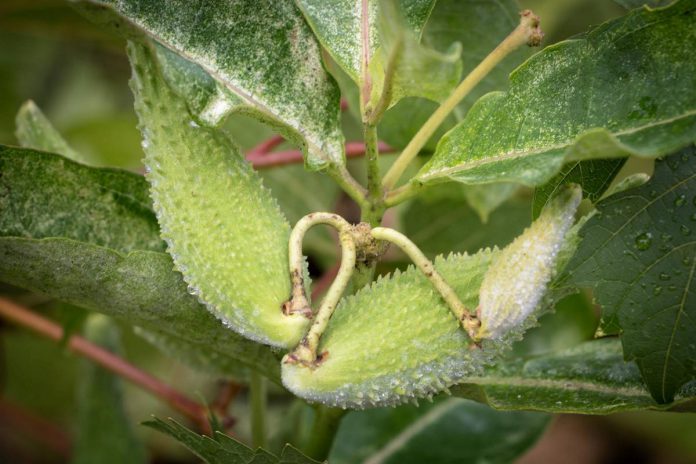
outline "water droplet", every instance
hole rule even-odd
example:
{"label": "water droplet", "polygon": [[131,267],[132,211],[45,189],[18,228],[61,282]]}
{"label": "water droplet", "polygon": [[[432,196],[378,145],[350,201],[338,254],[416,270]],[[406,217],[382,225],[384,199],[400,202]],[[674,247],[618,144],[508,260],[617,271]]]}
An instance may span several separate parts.
{"label": "water droplet", "polygon": [[686,195],[682,194],[683,195],[679,195],[674,201],[674,205],[678,207],[679,207],[683,206],[686,202]]}
{"label": "water droplet", "polygon": [[666,233],[662,233],[661,235],[661,239],[664,241],[668,241],[672,239],[672,237],[671,235]]}
{"label": "water droplet", "polygon": [[660,286],[655,286],[653,290],[653,294],[656,296],[660,294],[662,291],[662,287]]}
{"label": "water droplet", "polygon": [[637,236],[635,240],[635,245],[637,249],[643,251],[647,250],[651,246],[652,242],[652,234],[648,232],[647,233],[643,233]]}
{"label": "water droplet", "polygon": [[669,287],[668,285],[668,290],[670,291],[674,291],[678,288],[674,285],[670,285]]}
{"label": "water droplet", "polygon": [[670,279],[670,275],[666,273],[662,273],[659,275],[659,279],[663,281],[666,281]]}
{"label": "water droplet", "polygon": [[691,231],[686,225],[681,225],[680,228],[680,232],[683,233],[681,234],[686,236],[690,235]]}

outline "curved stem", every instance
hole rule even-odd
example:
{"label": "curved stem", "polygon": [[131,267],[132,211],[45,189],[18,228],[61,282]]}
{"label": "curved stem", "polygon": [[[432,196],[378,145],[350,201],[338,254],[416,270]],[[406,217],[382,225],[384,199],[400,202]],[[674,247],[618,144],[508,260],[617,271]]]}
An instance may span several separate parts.
{"label": "curved stem", "polygon": [[452,288],[435,269],[432,263],[420,250],[417,246],[404,235],[392,229],[380,227],[372,229],[372,236],[377,239],[390,242],[398,246],[414,263],[430,281],[440,294],[445,301],[456,318],[462,325],[469,335],[474,339],[475,329],[479,327],[478,319],[473,315],[469,311],[461,301]]}
{"label": "curved stem", "polygon": [[385,198],[385,205],[387,208],[395,206],[404,201],[411,198],[416,195],[425,187],[423,184],[415,182],[410,182],[389,192]]}
{"label": "curved stem", "polygon": [[307,315],[312,313],[304,288],[302,243],[305,233],[312,227],[318,224],[327,224],[339,230],[339,239],[342,249],[341,263],[337,275],[322,302],[307,333],[297,347],[290,353],[285,356],[283,362],[298,362],[312,366],[317,360],[317,350],[320,337],[325,330],[336,306],[349,282],[355,268],[356,256],[356,248],[353,236],[353,227],[341,217],[332,213],[312,213],[302,218],[296,225],[291,234],[289,249],[290,270],[293,287],[293,294],[286,312],[291,314],[298,312]]}
{"label": "curved stem", "polygon": [[539,18],[530,11],[526,10],[521,13],[520,24],[462,81],[454,91],[437,109],[420,129],[409,143],[384,177],[383,185],[387,190],[394,187],[407,167],[445,119],[481,80],[486,77],[495,66],[512,51],[525,44],[538,45],[543,35],[539,27]]}
{"label": "curved stem", "polygon": [[311,457],[318,460],[325,460],[328,456],[341,419],[347,411],[336,408],[330,408],[319,404],[315,409],[315,416],[310,437],[309,442],[303,451],[304,451]]}
{"label": "curved stem", "polygon": [[327,169],[327,172],[351,198],[363,209],[364,209],[369,207],[367,197],[368,192],[350,173],[345,166],[333,166]]}

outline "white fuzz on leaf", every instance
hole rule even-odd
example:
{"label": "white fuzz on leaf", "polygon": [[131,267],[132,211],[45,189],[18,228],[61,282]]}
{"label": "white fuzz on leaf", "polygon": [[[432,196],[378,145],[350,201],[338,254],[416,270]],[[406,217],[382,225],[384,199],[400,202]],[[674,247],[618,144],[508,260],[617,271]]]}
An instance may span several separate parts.
{"label": "white fuzz on leaf", "polygon": [[553,276],[557,257],[565,239],[566,234],[574,222],[574,215],[582,196],[582,190],[574,185],[566,188],[549,201],[537,220],[498,255],[484,277],[479,294],[479,315],[481,326],[477,335],[478,339],[499,339],[512,329],[522,324],[538,305],[545,293],[547,285]]}

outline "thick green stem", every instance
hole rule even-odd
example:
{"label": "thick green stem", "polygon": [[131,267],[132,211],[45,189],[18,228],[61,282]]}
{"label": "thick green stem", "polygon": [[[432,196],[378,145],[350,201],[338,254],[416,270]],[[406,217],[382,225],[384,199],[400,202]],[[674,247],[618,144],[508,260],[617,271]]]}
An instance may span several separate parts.
{"label": "thick green stem", "polygon": [[315,408],[315,417],[309,442],[303,451],[311,457],[318,460],[325,460],[328,456],[342,418],[346,411],[336,408],[330,408],[320,405]]}
{"label": "thick green stem", "polygon": [[252,443],[254,448],[266,446],[266,403],[267,399],[266,388],[266,379],[256,371],[252,369],[250,372],[250,391],[251,421],[251,427]]}
{"label": "thick green stem", "polygon": [[285,307],[287,313],[300,313],[311,316],[312,312],[305,293],[303,278],[303,263],[302,244],[305,232],[316,224],[326,224],[332,226],[338,230],[342,251],[341,265],[335,279],[325,296],[317,312],[307,333],[295,349],[284,357],[283,362],[297,362],[313,366],[317,359],[317,351],[320,337],[325,330],[336,306],[348,284],[355,268],[356,256],[356,248],[353,236],[353,227],[336,213],[310,213],[301,219],[296,225],[291,234],[289,248],[290,271],[293,287],[292,298]]}
{"label": "thick green stem", "polygon": [[458,86],[454,91],[437,109],[420,129],[409,143],[384,177],[383,184],[386,189],[393,189],[407,167],[412,161],[445,119],[481,80],[486,77],[495,66],[510,53],[524,44],[538,45],[543,35],[539,28],[539,18],[530,11],[526,10],[521,13],[521,20],[519,26],[498,45]]}
{"label": "thick green stem", "polygon": [[476,316],[472,315],[461,301],[452,288],[436,270],[431,262],[420,250],[415,244],[402,234],[392,229],[379,227],[372,229],[372,236],[379,240],[384,240],[399,246],[430,281],[440,294],[449,307],[453,314],[467,332],[473,339],[477,329],[480,325]]}
{"label": "thick green stem", "polygon": [[367,181],[368,187],[367,196],[367,205],[361,205],[361,221],[369,223],[372,227],[380,225],[383,213],[385,208],[384,203],[384,191],[381,185],[381,181],[380,173],[378,155],[379,157],[377,132],[376,127],[366,124],[364,126],[364,135],[366,151]]}
{"label": "thick green stem", "polygon": [[352,199],[363,209],[369,206],[367,198],[368,194],[367,190],[352,176],[344,166],[333,166],[327,169],[327,172]]}

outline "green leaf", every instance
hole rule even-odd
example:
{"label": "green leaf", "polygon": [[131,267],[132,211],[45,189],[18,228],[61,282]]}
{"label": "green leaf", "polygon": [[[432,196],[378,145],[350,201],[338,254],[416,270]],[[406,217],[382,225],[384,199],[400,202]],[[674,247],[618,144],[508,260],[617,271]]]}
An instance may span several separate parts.
{"label": "green leaf", "polygon": [[529,203],[528,198],[514,198],[505,203],[489,217],[487,223],[483,224],[477,214],[467,203],[468,196],[467,187],[460,184],[446,184],[429,189],[409,203],[401,218],[403,230],[415,244],[425,253],[430,256],[451,251],[472,253],[482,248],[507,245],[530,224]]}
{"label": "green leaf", "polygon": [[[324,354],[319,364],[310,368],[300,364],[282,363],[282,383],[296,395],[308,400],[338,407],[363,408],[399,404],[422,397],[431,397],[479,371],[483,365],[493,363],[532,325],[558,295],[552,293],[545,302],[541,300],[546,290],[545,277],[553,271],[554,266],[564,264],[566,252],[559,253],[579,199],[578,192],[569,190],[557,198],[537,221],[504,250],[483,250],[474,255],[453,255],[435,258],[434,266],[456,293],[463,304],[473,312],[479,305],[479,291],[483,283],[508,272],[519,272],[520,265],[513,269],[506,269],[506,262],[498,257],[510,257],[513,262],[519,262],[519,249],[532,242],[541,256],[528,259],[524,264],[519,287],[514,289],[516,281],[508,279],[497,286],[502,297],[497,300],[484,292],[491,304],[483,307],[482,328],[493,327],[491,333],[482,334],[476,347],[440,295],[421,271],[411,267],[404,272],[397,271],[391,276],[383,277],[340,302],[320,340],[318,352]],[[503,327],[496,320],[496,310],[500,314],[507,311],[512,322]],[[499,304],[513,297],[513,290],[523,296],[508,307],[499,308]],[[487,289],[495,289],[495,285],[487,285]]]}
{"label": "green leaf", "polygon": [[546,203],[561,186],[571,183],[580,185],[583,190],[583,196],[593,202],[597,201],[609,187],[614,179],[625,163],[625,159],[594,160],[580,161],[563,166],[560,172],[547,183],[535,189],[532,212],[533,217],[537,217]]}
{"label": "green leaf", "polygon": [[211,312],[224,321],[228,327],[253,340],[281,347],[292,347],[299,341],[309,320],[300,314],[286,315],[280,309],[290,295],[290,281],[288,267],[288,247],[290,228],[269,191],[263,187],[261,180],[230,139],[218,130],[190,124],[190,117],[184,102],[173,93],[162,78],[150,48],[130,42],[128,50],[133,70],[132,87],[142,130],[152,196],[164,238],[178,270]]}
{"label": "green leaf", "polygon": [[658,402],[670,402],[680,387],[696,377],[696,345],[692,344],[696,318],[696,163],[696,147],[692,146],[657,163],[652,180],[639,188],[610,197],[597,205],[598,211],[582,229],[583,242],[568,268],[569,283],[593,288],[597,302],[602,305],[604,325],[618,325],[622,330],[622,341],[626,358],[635,359],[652,394]]}
{"label": "green leaf", "polygon": [[484,369],[483,374],[466,378],[463,383],[452,389],[454,395],[474,399],[501,410],[534,410],[558,413],[607,414],[616,412],[649,409],[663,410],[677,406],[688,398],[681,398],[678,403],[670,405],[658,405],[646,389],[635,362],[624,362],[619,341],[613,337],[583,343],[574,348],[529,359],[512,359]]}
{"label": "green leaf", "polygon": [[205,435],[200,435],[185,427],[172,419],[167,422],[155,418],[142,424],[174,438],[208,464],[250,464],[254,463],[285,464],[318,464],[318,462],[308,457],[289,444],[285,445],[279,457],[272,454],[260,448],[253,450],[231,437],[219,432],[215,432],[212,438]]}
{"label": "green leaf", "polygon": [[[95,245],[62,238],[33,239],[2,236],[0,240],[0,281],[33,291],[88,309],[99,312],[175,339],[213,359],[222,371],[226,365],[242,364],[259,371],[270,378],[278,380],[278,363],[269,348],[247,340],[225,327],[190,294],[179,273],[174,271],[171,259],[165,252],[134,251],[126,255]],[[238,372],[238,366],[232,373]]]}
{"label": "green leaf", "polygon": [[[494,2],[473,0],[438,0],[435,5],[422,34],[422,42],[424,46],[437,50],[445,50],[453,43],[458,42],[464,45],[464,52],[461,57],[463,68],[462,76],[466,75],[481,61],[519,24],[519,6],[516,0],[499,0]],[[380,126],[380,137],[393,147],[403,148],[408,143],[437,107],[437,103],[421,98],[409,98],[401,101],[383,116]],[[495,90],[504,90],[508,84],[508,74],[531,54],[529,47],[524,47],[507,56],[457,107],[453,113],[440,127],[426,147],[430,151],[434,151],[436,142],[457,123],[462,120],[473,103],[485,93]]]}
{"label": "green leaf", "polygon": [[[80,383],[77,397],[78,411],[78,432],[71,462],[75,464],[89,464],[97,462],[106,464],[137,463],[147,463],[146,452],[142,442],[137,439],[132,429],[132,424],[123,407],[121,381],[117,376],[88,360],[81,360],[81,373],[78,377]],[[85,338],[92,342],[118,355],[121,350],[118,329],[107,317],[93,314],[88,320],[85,327]]]}
{"label": "green leaf", "polygon": [[220,105],[210,107],[219,113],[210,121],[220,121],[229,110],[241,111],[276,126],[286,137],[299,145],[305,153],[307,166],[313,169],[344,164],[343,138],[339,126],[339,93],[336,84],[323,68],[320,48],[300,12],[291,1],[249,0],[230,2],[219,0],[199,4],[183,0],[157,0],[144,3],[137,0],[91,0],[79,2],[90,17],[98,22],[113,23],[113,13],[121,16],[142,33],[205,69],[215,79],[245,104],[236,106],[219,92],[217,100]]}
{"label": "green leaf", "polygon": [[580,38],[550,46],[529,60],[512,74],[509,92],[489,93],[477,102],[463,121],[442,138],[433,157],[415,178],[419,182],[432,182],[450,179],[472,184],[505,181],[535,186],[544,184],[559,172],[564,163],[599,158],[619,158],[631,155],[652,158],[670,153],[696,140],[696,63],[692,58],[692,44],[696,39],[696,4],[691,0],[681,0],[669,8],[654,10],[635,10],[624,17],[608,22]]}
{"label": "green leaf", "polygon": [[90,161],[71,148],[56,129],[52,125],[33,101],[29,100],[22,105],[16,117],[16,136],[21,146],[49,152],[57,153],[62,155],[69,159],[80,162],[86,162]]}
{"label": "green leaf", "polygon": [[617,3],[627,9],[631,9],[638,8],[645,5],[646,6],[654,8],[657,7],[663,7],[668,5],[674,2],[674,0],[613,0]]}
{"label": "green leaf", "polygon": [[529,448],[542,434],[549,420],[549,415],[529,412],[498,412],[484,405],[456,398],[447,398],[428,405],[381,409],[351,413],[343,419],[329,459],[332,464],[345,464],[358,462],[407,464],[412,463],[479,462],[504,464],[512,462]]}
{"label": "green leaf", "polygon": [[63,237],[104,246],[125,253],[134,250],[164,251],[164,243],[159,236],[159,230],[147,191],[147,182],[140,176],[122,170],[88,167],[58,156],[29,149],[0,146],[0,236],[9,236],[39,238],[48,237]]}

